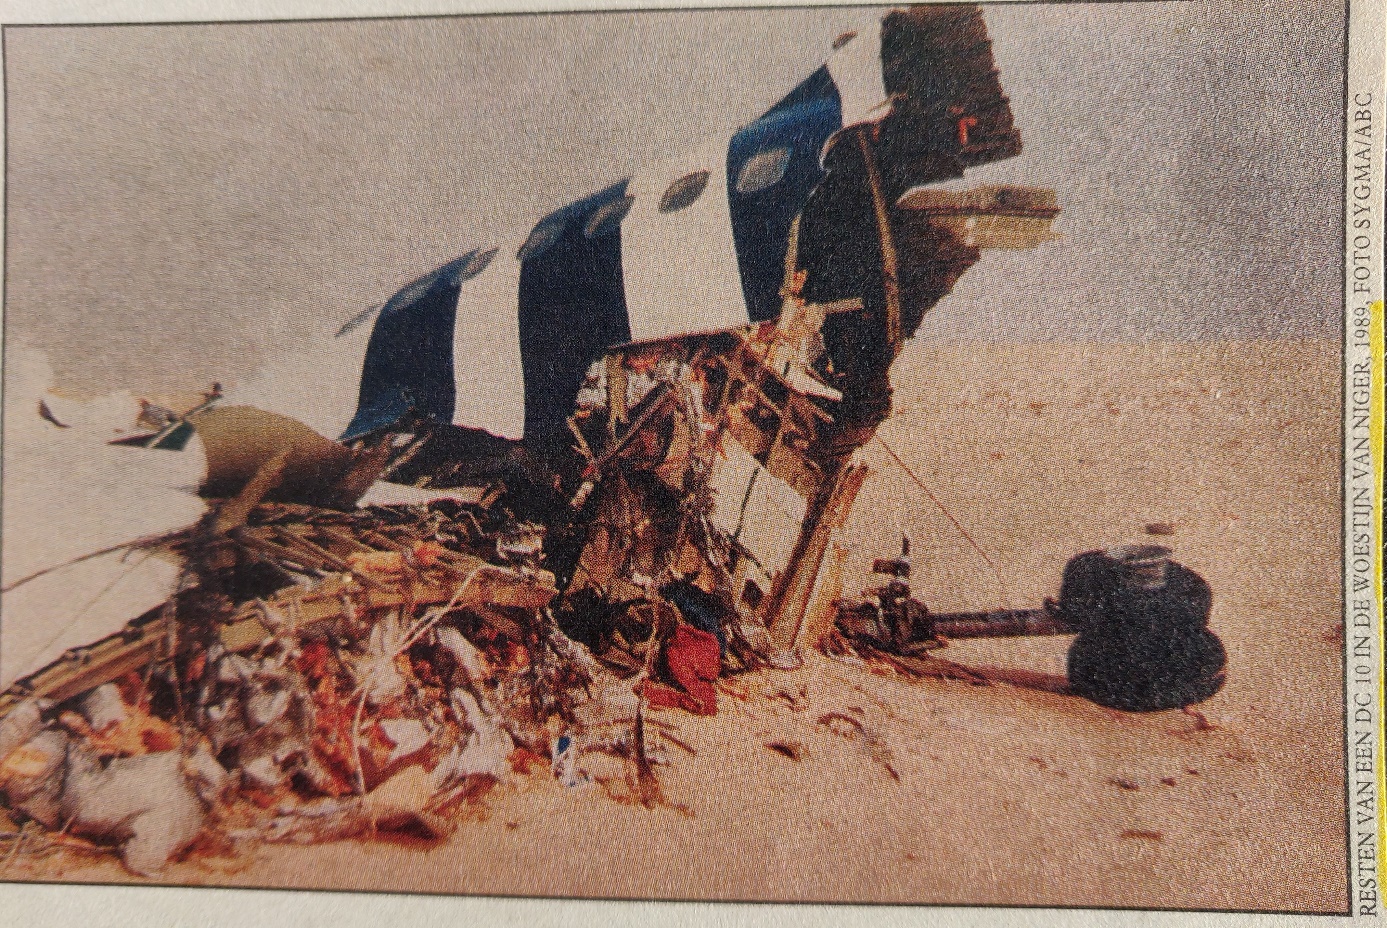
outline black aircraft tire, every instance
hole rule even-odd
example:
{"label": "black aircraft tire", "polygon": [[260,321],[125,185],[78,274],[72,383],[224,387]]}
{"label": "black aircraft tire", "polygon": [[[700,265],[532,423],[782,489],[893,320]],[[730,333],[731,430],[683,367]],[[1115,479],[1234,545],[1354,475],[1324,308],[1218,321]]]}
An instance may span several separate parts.
{"label": "black aircraft tire", "polygon": [[1121,593],[1121,580],[1118,565],[1101,551],[1089,551],[1074,557],[1065,565],[1060,592],[1059,609],[1066,623],[1075,631],[1082,631],[1098,625],[1104,615],[1112,612],[1111,599]]}
{"label": "black aircraft tire", "polygon": [[1150,592],[1124,585],[1120,566],[1103,552],[1093,551],[1073,557],[1065,567],[1058,606],[1064,619],[1076,632],[1102,630],[1114,622],[1122,622],[1133,613],[1159,615],[1160,619],[1154,624],[1189,629],[1206,627],[1212,604],[1212,595],[1206,581],[1192,570],[1172,561],[1168,566],[1165,586]]}
{"label": "black aircraft tire", "polygon": [[1225,679],[1226,649],[1211,630],[1150,621],[1116,625],[1079,634],[1071,645],[1068,655],[1068,677],[1073,692],[1101,705],[1125,711],[1142,712],[1180,708],[1209,699],[1222,688]]}
{"label": "black aircraft tire", "polygon": [[1090,552],[1074,558],[1066,568],[1060,596],[1060,611],[1078,634],[1068,653],[1068,675],[1072,691],[1096,703],[1120,710],[1141,712],[1180,708],[1206,700],[1224,686],[1226,652],[1218,637],[1206,627],[1213,601],[1208,584],[1195,572],[1173,561],[1167,567],[1164,584],[1154,590],[1124,582],[1121,567],[1102,552]]}

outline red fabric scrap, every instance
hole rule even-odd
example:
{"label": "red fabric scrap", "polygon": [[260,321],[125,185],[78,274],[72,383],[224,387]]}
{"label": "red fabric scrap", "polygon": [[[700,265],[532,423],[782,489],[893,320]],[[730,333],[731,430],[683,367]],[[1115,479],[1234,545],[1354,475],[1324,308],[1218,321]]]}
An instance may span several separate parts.
{"label": "red fabric scrap", "polygon": [[681,689],[677,689],[648,679],[641,690],[652,706],[680,708],[698,715],[713,715],[717,712],[715,682],[720,674],[721,658],[719,642],[714,635],[681,623],[676,628],[664,651],[664,664],[669,676]]}

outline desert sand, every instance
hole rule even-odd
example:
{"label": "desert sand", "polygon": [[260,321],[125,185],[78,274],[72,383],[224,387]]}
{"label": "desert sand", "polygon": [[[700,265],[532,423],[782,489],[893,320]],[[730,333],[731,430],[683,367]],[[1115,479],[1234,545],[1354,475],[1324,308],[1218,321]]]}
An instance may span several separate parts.
{"label": "desert sand", "polygon": [[[883,676],[810,653],[802,670],[757,672],[722,681],[717,717],[659,711],[696,755],[666,743],[669,765],[657,768],[670,805],[651,809],[610,800],[598,785],[566,791],[543,771],[494,792],[452,838],[432,848],[376,843],[261,848],[249,859],[198,858],[173,865],[160,882],[528,895],[1343,911],[1346,905],[1339,473],[1339,349],[1331,342],[1112,344],[911,344],[896,366],[896,414],[881,431],[999,568],[1001,580],[875,444],[864,452],[873,469],[844,537],[845,588],[860,590],[873,557],[894,554],[902,531],[913,538],[917,596],[938,611],[1032,605],[1057,592],[1063,563],[1078,551],[1141,538],[1146,523],[1170,522],[1176,559],[1204,575],[1214,590],[1212,625],[1229,650],[1228,686],[1195,714],[1121,714],[1061,693],[1067,638],[955,642],[944,656],[1018,682],[987,685]],[[4,879],[131,881],[114,861],[65,856],[11,862]],[[860,717],[875,744],[842,737],[816,721],[831,711]],[[796,746],[799,760],[765,746],[774,740]]]}

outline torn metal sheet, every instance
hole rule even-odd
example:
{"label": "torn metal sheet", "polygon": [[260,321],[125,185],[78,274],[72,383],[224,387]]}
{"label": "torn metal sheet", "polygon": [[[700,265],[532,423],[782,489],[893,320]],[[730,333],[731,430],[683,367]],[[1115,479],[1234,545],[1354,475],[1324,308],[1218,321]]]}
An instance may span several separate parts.
{"label": "torn metal sheet", "polygon": [[[130,393],[83,402],[50,393],[52,373],[43,358],[20,351],[7,374],[3,518],[5,543],[0,604],[0,690],[57,658],[64,651],[96,641],[119,630],[128,621],[165,601],[177,586],[180,559],[169,550],[131,545],[183,530],[203,516],[207,504],[196,494],[205,467],[202,443],[195,439],[177,454],[106,444],[113,435],[134,425],[140,404]],[[40,401],[50,410],[51,420],[36,412]]]}
{"label": "torn metal sheet", "polygon": [[194,415],[191,420],[203,442],[208,466],[201,490],[206,497],[223,498],[236,495],[276,458],[282,458],[272,482],[259,497],[267,501],[297,501],[336,507],[352,506],[368,490],[385,465],[384,457],[367,451],[355,451],[324,437],[294,418],[246,406],[223,406]]}

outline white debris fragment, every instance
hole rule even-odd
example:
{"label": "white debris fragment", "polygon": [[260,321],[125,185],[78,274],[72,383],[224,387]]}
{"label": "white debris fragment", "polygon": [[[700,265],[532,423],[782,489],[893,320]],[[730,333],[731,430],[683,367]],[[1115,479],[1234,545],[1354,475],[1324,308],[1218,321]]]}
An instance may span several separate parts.
{"label": "white debris fragment", "polygon": [[127,708],[118,688],[114,684],[108,683],[94,689],[82,700],[81,706],[82,714],[95,732],[103,733],[126,719],[128,715]]}
{"label": "white debris fragment", "polygon": [[[201,798],[184,769],[183,758],[178,750],[111,760],[104,768],[90,752],[70,751],[68,772],[61,802],[62,816],[73,833],[100,839],[121,842],[121,856],[128,869],[142,876],[158,874],[173,856],[192,842],[202,828],[204,810]],[[209,757],[200,762],[197,769],[208,770],[216,762]]]}

